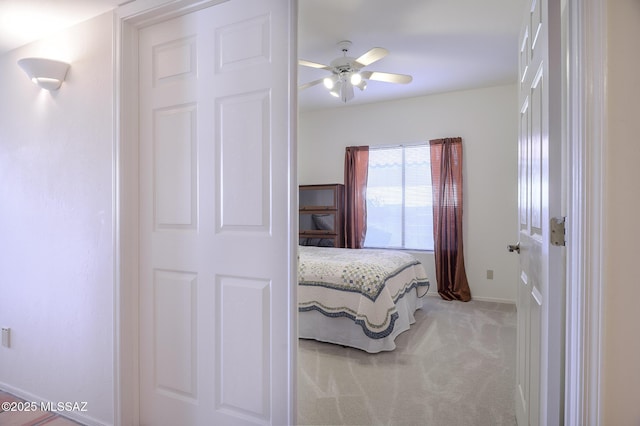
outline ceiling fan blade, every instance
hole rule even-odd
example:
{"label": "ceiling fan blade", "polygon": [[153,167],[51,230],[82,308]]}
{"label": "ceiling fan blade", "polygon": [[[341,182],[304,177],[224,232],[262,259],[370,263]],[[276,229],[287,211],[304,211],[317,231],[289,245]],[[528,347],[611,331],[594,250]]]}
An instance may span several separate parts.
{"label": "ceiling fan blade", "polygon": [[362,66],[366,66],[379,60],[385,57],[389,53],[387,49],[382,48],[378,47],[374,47],[356,59],[356,62],[362,65]]}
{"label": "ceiling fan blade", "polygon": [[310,87],[317,85],[323,82],[324,79],[322,78],[304,84],[299,86],[298,89],[299,90],[303,90]]}
{"label": "ceiling fan blade", "polygon": [[322,69],[331,70],[332,68],[328,65],[326,65],[309,61],[301,59],[299,59],[299,65],[318,69]]}
{"label": "ceiling fan blade", "polygon": [[366,72],[361,72],[361,76],[366,79],[385,82],[394,83],[407,84],[412,81],[412,76],[408,75],[392,73],[381,72],[373,71],[364,71]]}

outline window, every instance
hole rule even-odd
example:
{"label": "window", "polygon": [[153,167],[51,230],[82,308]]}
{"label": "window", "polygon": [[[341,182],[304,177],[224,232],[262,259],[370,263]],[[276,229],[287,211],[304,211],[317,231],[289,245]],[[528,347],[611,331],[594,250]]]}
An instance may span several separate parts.
{"label": "window", "polygon": [[387,248],[425,250],[433,250],[433,220],[430,159],[430,148],[428,144],[421,144],[379,148],[370,147],[366,198],[367,206],[367,230],[364,246],[371,248]]}

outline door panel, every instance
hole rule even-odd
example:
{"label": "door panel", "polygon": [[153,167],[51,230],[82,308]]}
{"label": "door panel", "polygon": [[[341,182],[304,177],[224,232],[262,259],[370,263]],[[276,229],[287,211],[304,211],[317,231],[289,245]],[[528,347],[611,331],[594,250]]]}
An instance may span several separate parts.
{"label": "door panel", "polygon": [[291,424],[292,352],[290,286],[292,249],[290,171],[291,131],[289,75],[291,64],[291,2],[283,0],[233,0],[150,25],[139,30],[140,204],[140,423],[144,425]]}
{"label": "door panel", "polygon": [[[529,308],[531,291],[526,267],[521,266],[521,271],[517,294],[517,339],[516,382],[516,408],[518,419],[528,418],[529,408],[529,390],[530,353],[528,349],[530,338],[530,323]],[[519,129],[519,234],[526,232],[529,228],[529,198],[530,153],[529,149],[530,121],[529,97],[525,96],[521,107]],[[520,58],[525,62],[525,66],[521,61],[521,71],[523,75],[523,79],[525,83],[528,64],[529,47],[526,45],[527,53]],[[524,35],[526,44],[528,35],[526,29]],[[520,258],[521,262],[526,259]]]}
{"label": "door panel", "polygon": [[519,129],[519,210],[520,274],[517,299],[518,321],[516,380],[516,412],[518,424],[535,426],[561,423],[560,402],[562,398],[561,366],[562,362],[562,345],[559,337],[564,326],[561,301],[564,288],[564,271],[558,267],[560,253],[551,249],[549,241],[549,224],[551,215],[557,215],[560,209],[559,190],[561,186],[560,160],[559,115],[552,113],[560,109],[560,87],[551,88],[550,81],[560,81],[559,59],[553,56],[560,39],[556,37],[560,11],[557,2],[549,0],[531,0],[527,6],[520,35],[519,68],[520,72],[519,97],[520,112]]}
{"label": "door panel", "polygon": [[530,113],[530,138],[529,142],[530,148],[530,187],[529,192],[530,205],[529,209],[530,223],[530,227],[528,231],[529,236],[536,237],[541,239],[543,226],[542,219],[543,212],[542,210],[543,202],[542,198],[543,172],[542,156],[543,138],[548,138],[548,136],[544,135],[545,129],[544,123],[546,111],[544,109],[544,96],[545,96],[543,84],[544,71],[543,64],[539,64],[537,71],[531,84],[530,93],[531,104]]}

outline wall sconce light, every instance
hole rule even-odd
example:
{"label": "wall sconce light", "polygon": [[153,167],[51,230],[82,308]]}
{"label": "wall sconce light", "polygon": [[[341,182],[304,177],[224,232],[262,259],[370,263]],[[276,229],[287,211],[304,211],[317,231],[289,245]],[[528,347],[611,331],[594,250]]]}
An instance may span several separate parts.
{"label": "wall sconce light", "polygon": [[32,81],[35,84],[42,88],[50,91],[59,89],[66,76],[67,72],[69,68],[69,64],[59,61],[42,58],[24,58],[19,60],[18,59],[18,64],[25,72]]}

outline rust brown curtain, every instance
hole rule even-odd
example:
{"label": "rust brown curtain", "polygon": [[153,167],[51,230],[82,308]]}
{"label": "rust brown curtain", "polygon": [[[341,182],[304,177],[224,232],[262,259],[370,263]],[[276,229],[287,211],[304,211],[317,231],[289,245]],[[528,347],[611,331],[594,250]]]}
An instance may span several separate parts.
{"label": "rust brown curtain", "polygon": [[434,231],[434,244],[436,271],[436,277],[438,292],[444,300],[453,300],[468,301],[472,298],[465,270],[463,248],[463,225],[462,221],[463,207],[463,191],[462,162],[463,157],[462,138],[431,139],[430,143]]}
{"label": "rust brown curtain", "polygon": [[365,239],[366,229],[366,189],[368,169],[369,150],[369,146],[354,146],[352,147],[346,147],[344,173],[345,195],[345,247],[350,248],[362,248]]}

